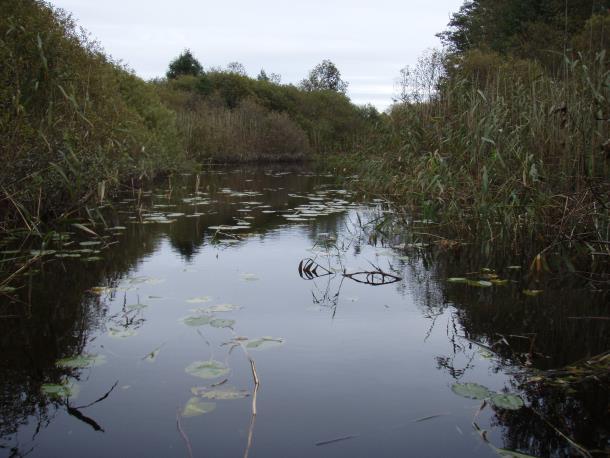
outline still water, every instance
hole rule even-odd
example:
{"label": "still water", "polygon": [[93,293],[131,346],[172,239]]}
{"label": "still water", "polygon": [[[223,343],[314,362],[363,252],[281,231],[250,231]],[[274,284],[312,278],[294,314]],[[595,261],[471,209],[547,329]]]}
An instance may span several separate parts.
{"label": "still water", "polygon": [[[43,250],[45,262],[19,281],[17,290],[0,298],[1,364],[0,456],[73,457],[139,456],[216,457],[451,457],[536,456],[577,456],[580,452],[562,434],[592,451],[608,447],[608,389],[594,385],[579,390],[551,389],[528,381],[535,369],[558,368],[609,349],[608,321],[577,318],[607,315],[607,297],[581,286],[527,276],[527,261],[468,247],[444,249],[427,235],[435,230],[431,221],[410,221],[406,227],[383,223],[394,216],[384,201],[353,196],[332,178],[299,169],[271,168],[215,170],[199,175],[172,177],[142,191],[127,190],[112,204],[93,212],[97,225],[71,225],[44,246],[28,246],[28,250]],[[378,284],[374,271],[393,275]],[[20,256],[7,248],[2,256]]]}

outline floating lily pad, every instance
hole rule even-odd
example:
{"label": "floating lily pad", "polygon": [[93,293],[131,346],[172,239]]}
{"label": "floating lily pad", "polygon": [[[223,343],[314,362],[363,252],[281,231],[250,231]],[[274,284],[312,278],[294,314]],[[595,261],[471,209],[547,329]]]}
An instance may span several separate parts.
{"label": "floating lily pad", "polygon": [[82,241],[84,242],[79,242],[79,245],[82,246],[92,246],[99,245],[102,243],[99,241]]}
{"label": "floating lily pad", "polygon": [[210,326],[217,328],[230,328],[235,324],[235,320],[225,319],[214,319],[209,322]]}
{"label": "floating lily pad", "polygon": [[523,407],[524,403],[521,397],[517,395],[513,394],[501,393],[495,393],[491,395],[490,400],[493,405],[499,408],[510,410],[517,410]]}
{"label": "floating lily pad", "polygon": [[87,262],[95,262],[100,261],[104,258],[97,256],[90,256],[92,257],[83,258],[82,261]]}
{"label": "floating lily pad", "polygon": [[4,286],[0,287],[0,293],[12,293],[16,291],[16,289],[15,287],[7,286]]}
{"label": "floating lily pad", "polygon": [[131,337],[136,335],[138,333],[134,330],[130,329],[124,329],[110,328],[109,333],[108,331],[109,336],[113,337],[114,338],[126,338]]}
{"label": "floating lily pad", "polygon": [[185,368],[185,372],[191,375],[205,379],[212,379],[220,377],[225,375],[229,373],[229,368],[222,363],[218,361],[214,360],[210,360],[206,361],[195,361]]}
{"label": "floating lily pad", "polygon": [[196,327],[201,326],[209,324],[212,320],[212,318],[208,316],[204,315],[200,315],[196,316],[190,316],[186,317],[181,320],[185,325]]}
{"label": "floating lily pad", "polygon": [[540,295],[543,291],[544,290],[533,290],[525,289],[527,290],[523,290],[523,294],[524,294],[528,296],[536,296]]}
{"label": "floating lily pad", "polygon": [[145,304],[137,303],[139,304],[134,304],[126,305],[125,307],[126,309],[131,311],[135,310],[139,310],[149,307],[147,306],[149,305]]}
{"label": "floating lily pad", "polygon": [[508,284],[509,282],[509,280],[496,278],[497,279],[492,279],[490,280],[494,285],[499,286],[504,286]]}
{"label": "floating lily pad", "polygon": [[451,283],[467,283],[468,281],[468,279],[467,278],[457,277],[451,277],[453,278],[448,278],[448,280],[447,281]]}
{"label": "floating lily pad", "polygon": [[203,401],[197,397],[192,397],[186,404],[182,411],[181,415],[184,417],[192,417],[201,415],[214,411],[217,404]]}
{"label": "floating lily pad", "polygon": [[161,345],[154,350],[147,354],[143,359],[149,362],[155,362],[156,359],[163,345]]}
{"label": "floating lily pad", "polygon": [[485,399],[490,397],[491,393],[488,388],[479,384],[475,383],[454,383],[451,388],[454,393],[460,396],[471,399]]}
{"label": "floating lily pad", "polygon": [[61,384],[43,384],[41,387],[41,392],[46,395],[52,398],[58,399],[74,397],[78,396],[79,389],[77,385],[70,383],[65,383]]}
{"label": "floating lily pad", "polygon": [[68,368],[83,368],[98,365],[98,366],[106,363],[106,357],[103,355],[87,354],[83,354],[72,357],[63,358],[55,362],[57,367]]}
{"label": "floating lily pad", "polygon": [[468,285],[476,287],[489,287],[493,286],[493,283],[489,281],[485,280],[468,280],[467,283]]}
{"label": "floating lily pad", "polygon": [[197,308],[192,310],[193,312],[198,313],[215,313],[228,312],[235,311],[241,309],[241,307],[237,305],[229,304],[218,304],[210,306]]}
{"label": "floating lily pad", "polygon": [[199,297],[194,297],[186,300],[187,303],[203,303],[210,302],[212,299],[212,297],[208,296],[197,296]]}
{"label": "floating lily pad", "polygon": [[216,389],[210,389],[206,387],[191,387],[191,392],[196,396],[207,399],[220,400],[229,400],[242,399],[251,396],[249,392],[245,390],[239,390],[233,387],[224,387]]}
{"label": "floating lily pad", "polygon": [[279,346],[284,343],[284,338],[278,338],[266,336],[258,339],[253,340],[249,341],[246,345],[247,348],[255,350],[262,350]]}

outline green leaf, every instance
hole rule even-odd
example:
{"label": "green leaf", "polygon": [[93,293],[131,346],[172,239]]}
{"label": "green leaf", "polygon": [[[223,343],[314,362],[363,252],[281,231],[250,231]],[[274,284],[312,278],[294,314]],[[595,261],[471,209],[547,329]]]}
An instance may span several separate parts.
{"label": "green leaf", "polygon": [[214,411],[217,404],[208,402],[203,402],[200,398],[196,397],[191,397],[183,409],[181,415],[184,417],[192,417],[201,415]]}
{"label": "green leaf", "polygon": [[209,316],[203,315],[200,315],[196,316],[189,316],[182,319],[181,320],[185,325],[194,327],[201,326],[209,324],[212,320],[213,319]]}
{"label": "green leaf", "polygon": [[196,309],[190,310],[196,313],[215,313],[228,312],[235,311],[241,309],[241,307],[236,305],[230,304],[219,304],[211,306],[201,307]]}
{"label": "green leaf", "polygon": [[229,368],[222,363],[213,359],[208,361],[195,361],[185,368],[185,372],[191,375],[205,379],[212,379],[220,377],[225,375],[229,373]]}
{"label": "green leaf", "polygon": [[460,396],[471,399],[484,399],[488,398],[491,394],[488,388],[479,384],[475,383],[454,383],[451,388],[454,393]]}
{"label": "green leaf", "polygon": [[46,395],[52,398],[59,399],[73,397],[77,397],[79,389],[77,385],[70,383],[63,383],[61,384],[43,384],[41,387],[41,392]]}
{"label": "green leaf", "polygon": [[217,328],[230,328],[235,324],[235,320],[225,319],[214,319],[209,322],[210,326]]}
{"label": "green leaf", "polygon": [[247,348],[255,350],[263,350],[269,348],[280,346],[284,343],[284,338],[278,338],[265,336],[258,339],[253,340],[249,341],[246,345]]}
{"label": "green leaf", "polygon": [[517,410],[523,407],[524,403],[521,397],[517,395],[513,394],[501,393],[493,393],[490,398],[491,403],[495,406],[499,408],[510,410]]}
{"label": "green leaf", "polygon": [[96,365],[102,365],[106,363],[106,357],[103,355],[87,354],[83,354],[72,357],[63,358],[55,362],[57,367],[66,368],[84,368]]}
{"label": "green leaf", "polygon": [[138,333],[134,330],[130,329],[124,329],[110,328],[109,332],[108,333],[110,337],[117,338],[126,338],[131,337],[136,335]]}
{"label": "green leaf", "polygon": [[193,395],[201,397],[201,398],[217,400],[229,400],[242,399],[251,396],[249,392],[245,390],[239,390],[233,387],[220,388],[216,389],[210,389],[206,387],[192,387],[191,391]]}
{"label": "green leaf", "polygon": [[494,450],[498,453],[499,456],[510,458],[538,458],[532,455],[525,454],[511,450],[500,448],[495,448],[494,446]]}
{"label": "green leaf", "polygon": [[532,296],[531,297],[540,295],[543,291],[544,290],[533,290],[525,289],[527,290],[523,290],[523,293],[528,296]]}
{"label": "green leaf", "polygon": [[490,287],[494,284],[492,282],[485,280],[468,280],[467,283],[468,285],[476,287]]}
{"label": "green leaf", "polygon": [[451,277],[453,278],[448,278],[448,280],[447,281],[451,283],[467,283],[468,281],[468,279],[467,278],[457,277]]}
{"label": "green leaf", "polygon": [[185,301],[188,303],[201,303],[210,302],[212,299],[212,297],[208,296],[201,296],[197,297],[194,297],[187,300]]}

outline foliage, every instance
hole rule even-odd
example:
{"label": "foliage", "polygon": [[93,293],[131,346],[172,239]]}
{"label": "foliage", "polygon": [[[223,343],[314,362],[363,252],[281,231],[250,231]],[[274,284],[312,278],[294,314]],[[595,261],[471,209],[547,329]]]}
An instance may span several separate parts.
{"label": "foliage", "polygon": [[109,59],[95,42],[79,31],[69,15],[38,0],[26,0],[19,2],[4,2],[0,25],[0,82],[0,135],[3,139],[0,152],[4,167],[0,170],[2,230],[22,224],[34,232],[41,223],[94,199],[102,188],[108,195],[116,185],[127,177],[149,175],[173,168],[180,160],[174,114],[163,105],[152,87]]}
{"label": "foliage", "polygon": [[180,76],[189,75],[197,76],[203,73],[203,68],[199,61],[195,58],[189,49],[185,49],[180,55],[170,62],[166,75],[168,79],[174,79]]}
{"label": "foliage", "polygon": [[333,91],[345,94],[347,90],[348,83],[342,80],[340,72],[334,63],[329,60],[323,60],[320,64],[316,65],[310,72],[307,78],[301,82],[301,88],[307,91],[322,91],[326,90]]}

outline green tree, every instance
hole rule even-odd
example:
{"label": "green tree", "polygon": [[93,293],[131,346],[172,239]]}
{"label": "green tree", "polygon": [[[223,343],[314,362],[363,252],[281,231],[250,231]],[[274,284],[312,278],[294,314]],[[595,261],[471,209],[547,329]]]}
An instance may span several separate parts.
{"label": "green tree", "polygon": [[185,49],[177,58],[170,62],[168,71],[167,71],[166,75],[168,79],[175,79],[180,76],[185,75],[191,75],[198,76],[203,73],[203,68],[199,61],[195,58],[189,49]]}
{"label": "green tree", "polygon": [[345,94],[348,86],[348,83],[342,80],[340,72],[334,63],[329,60],[323,60],[320,64],[316,65],[310,72],[307,78],[302,81],[300,85],[301,88],[307,91],[329,90]]}

